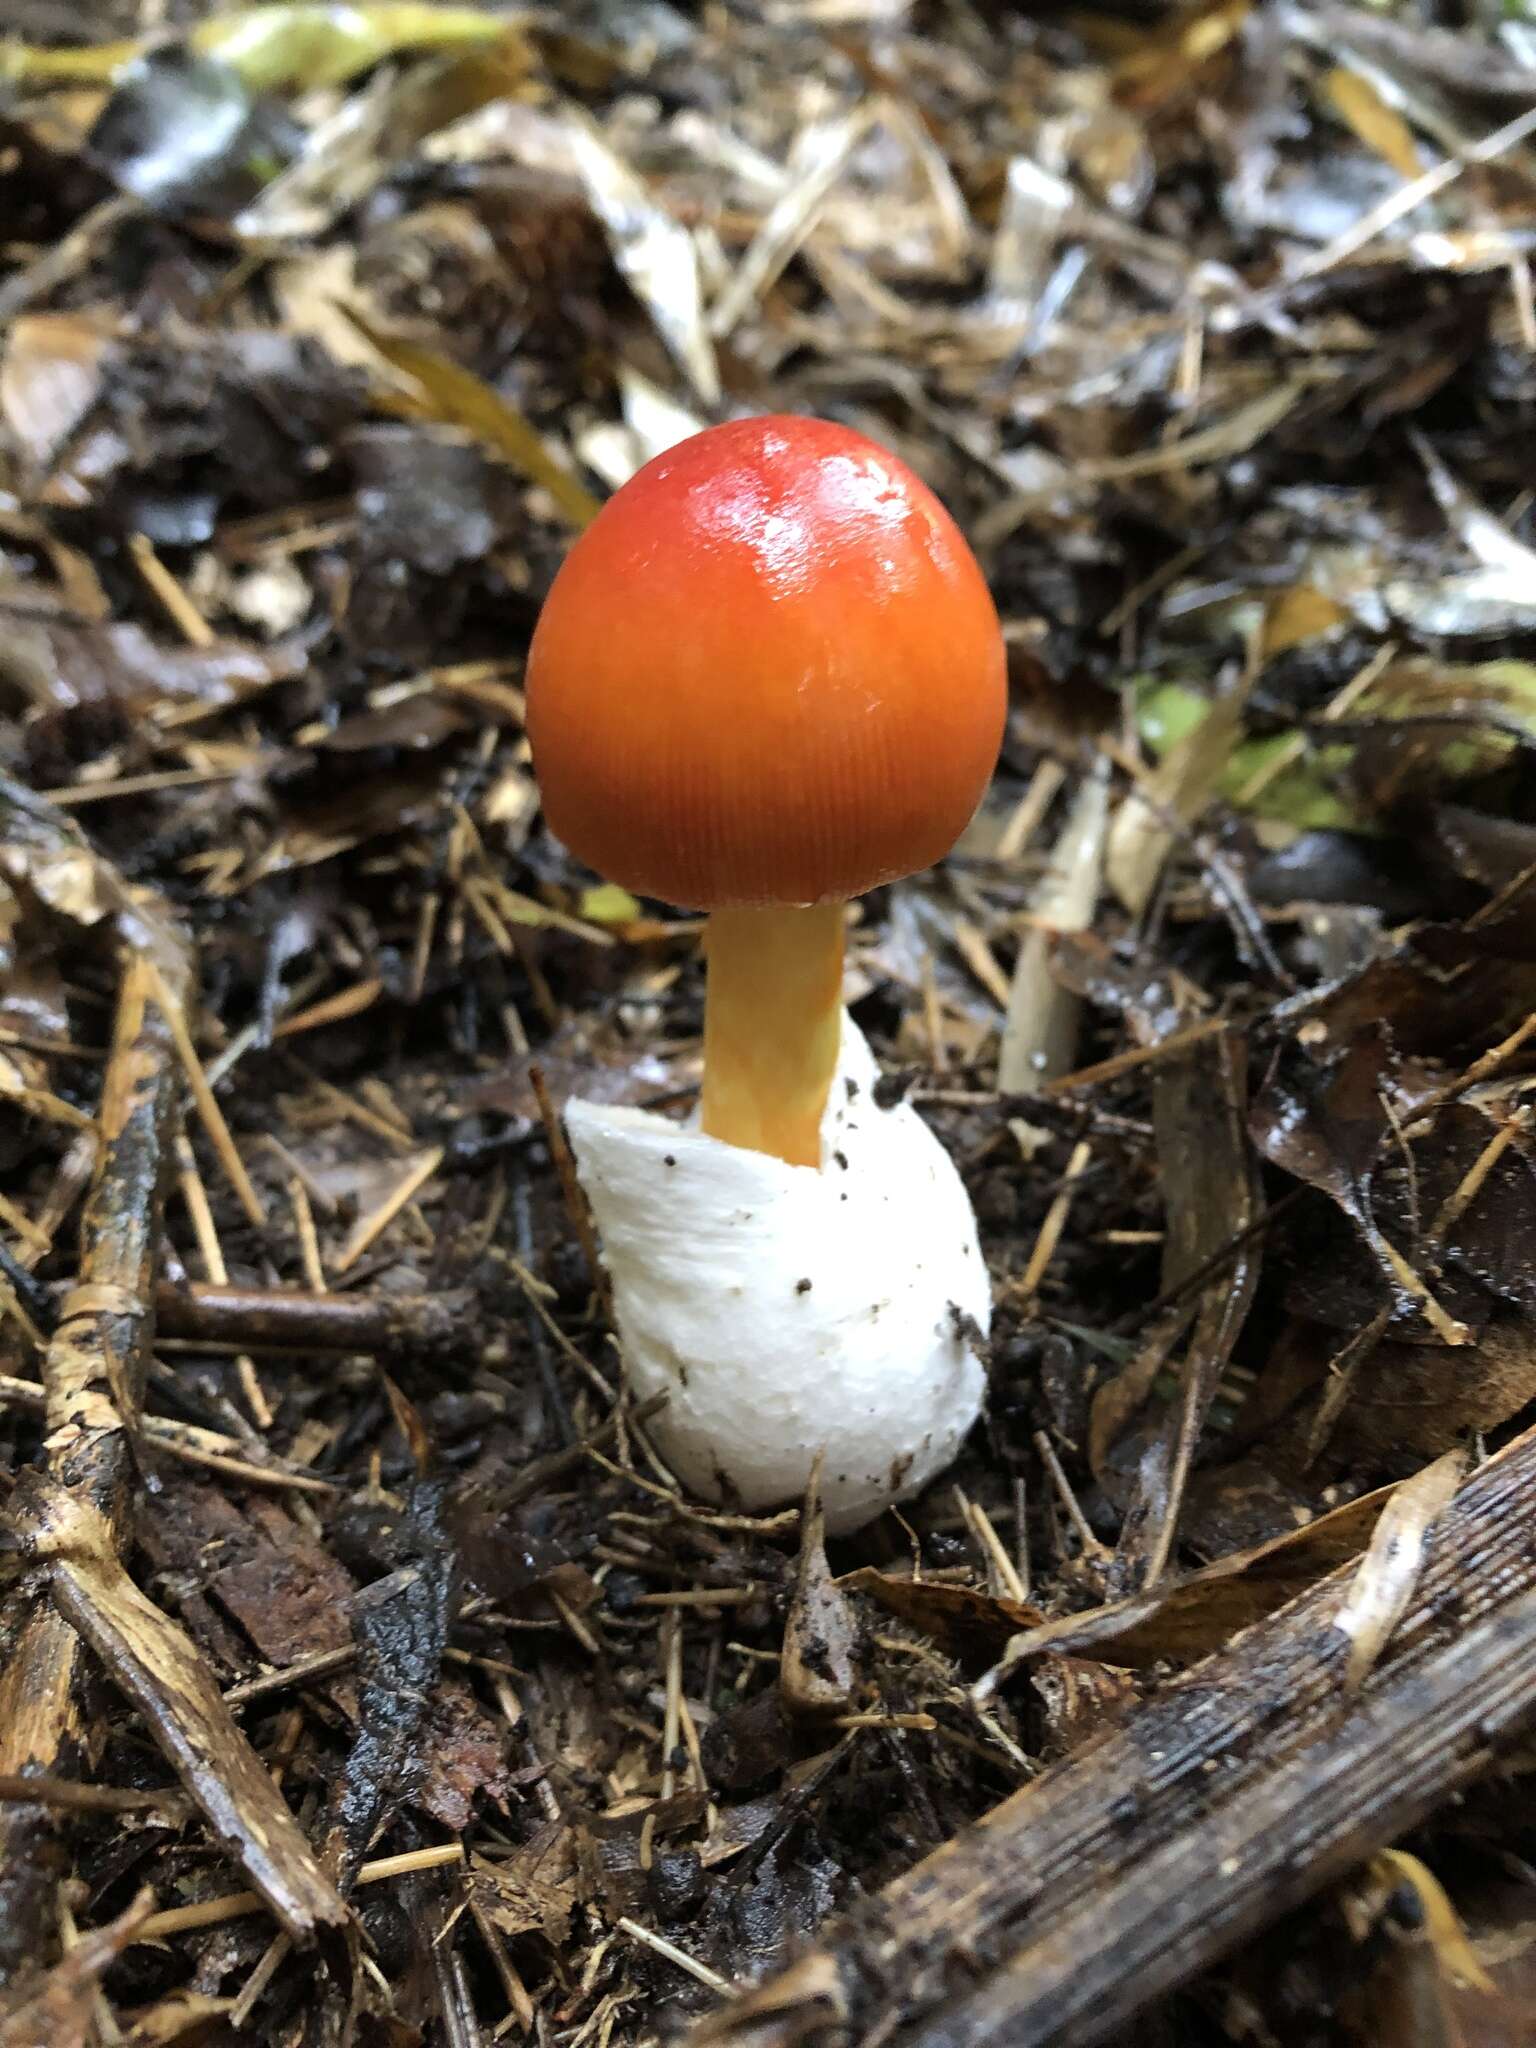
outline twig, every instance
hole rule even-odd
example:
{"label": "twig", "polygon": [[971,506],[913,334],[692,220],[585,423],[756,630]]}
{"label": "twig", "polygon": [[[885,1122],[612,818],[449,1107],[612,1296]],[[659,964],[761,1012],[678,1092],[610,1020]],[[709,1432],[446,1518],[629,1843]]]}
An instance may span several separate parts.
{"label": "twig", "polygon": [[1015,1286],[1016,1293],[1026,1302],[1034,1297],[1055,1253],[1066,1224],[1078,1182],[1089,1164],[1092,1154],[1091,1143],[1081,1139],[1074,1148],[1058,1191],[1051,1203],[1036,1239],[1024,1272]]}
{"label": "twig", "polygon": [[1036,1430],[1033,1441],[1061,1502],[1078,1536],[1085,1556],[1107,1559],[1109,1550],[1094,1533],[1089,1525],[1047,1433],[1043,1430]]}
{"label": "twig", "polygon": [[145,586],[189,645],[205,649],[213,645],[216,637],[186,591],[156,553],[148,536],[137,530],[127,535],[127,552]]}
{"label": "twig", "polygon": [[[170,1935],[231,1921],[262,1911],[265,1901],[255,1892],[245,1891],[155,1913],[140,1926],[134,1939],[141,1941],[162,1939]],[[365,1885],[463,1862],[463,1849],[457,1842],[431,1846],[362,1864],[354,1883]]]}
{"label": "twig", "polygon": [[145,1791],[127,1790],[38,1775],[0,1775],[0,1803],[37,1804],[84,1812],[138,1813],[150,1811],[183,1811],[188,1803],[179,1788]]}
{"label": "twig", "polygon": [[183,997],[168,986],[155,963],[145,960],[152,999],[165,1018],[201,1119],[249,1221],[260,1227],[265,1221],[265,1212],[246,1171],[198,1055],[187,1024]]}
{"label": "twig", "polygon": [[705,1608],[748,1605],[759,1597],[759,1589],[754,1587],[720,1587],[698,1586],[681,1590],[653,1592],[637,1595],[634,1605],[642,1607],[663,1608]]}
{"label": "twig", "polygon": [[622,1932],[685,1972],[699,1982],[722,1996],[729,1996],[733,1987],[727,1980],[665,1938],[649,1930],[626,1916],[618,1919],[616,1925]]}
{"label": "twig", "polygon": [[[190,1143],[181,1135],[176,1146],[181,1191],[197,1240],[208,1279],[217,1286],[228,1285],[228,1271],[215,1221]],[[243,1353],[236,1359],[236,1369],[248,1409],[259,1430],[269,1430],[275,1418],[251,1358]]]}
{"label": "twig", "polygon": [[334,1649],[318,1652],[290,1664],[242,1681],[227,1689],[224,1694],[225,1704],[233,1708],[290,1688],[313,1684],[351,1666],[356,1660],[358,1653],[356,1643],[347,1643]]}
{"label": "twig", "polygon": [[395,1218],[438,1171],[445,1155],[445,1148],[439,1145],[431,1148],[416,1157],[382,1203],[361,1218],[334,1261],[333,1269],[338,1275],[347,1271],[377,1239]]}
{"label": "twig", "polygon": [[1443,191],[1469,167],[1492,161],[1516,148],[1536,132],[1536,109],[1526,109],[1514,119],[1412,180],[1405,183],[1305,261],[1292,273],[1291,284],[1318,275],[1357,254],[1385,229]]}
{"label": "twig", "polygon": [[1076,1056],[1081,998],[1057,980],[1051,968],[1051,954],[1058,935],[1088,929],[1098,896],[1109,813],[1108,767],[1098,763],[1082,783],[1035,892],[1030,920],[1021,938],[1012,981],[1006,996],[1006,1018],[999,1048],[998,1087],[1004,1093],[1024,1092],[1067,1070]]}
{"label": "twig", "polygon": [[[278,1461],[255,1463],[240,1440],[177,1419],[158,1416],[140,1416],[138,1426],[143,1438],[168,1454],[187,1462],[228,1473],[246,1483],[274,1489],[330,1494],[338,1490],[334,1482]],[[47,1405],[46,1389],[40,1383],[0,1373],[0,1408],[12,1406],[34,1413],[45,1413]]]}
{"label": "twig", "polygon": [[536,2025],[536,2010],[521,1975],[473,1882],[468,1891],[468,1910],[499,1977],[512,2012],[525,2035],[533,2032]]}
{"label": "twig", "polygon": [[161,1282],[155,1296],[158,1329],[163,1336],[223,1350],[335,1351],[387,1358],[441,1350],[463,1334],[473,1299],[463,1290],[392,1295],[329,1293]]}
{"label": "twig", "polygon": [[1047,1081],[1038,1093],[1053,1097],[1117,1078],[1145,1065],[1178,1056],[1195,1044],[1228,1028],[1226,1018],[1214,1017],[1200,1021],[1145,1045],[1135,1046],[1092,1065]]}

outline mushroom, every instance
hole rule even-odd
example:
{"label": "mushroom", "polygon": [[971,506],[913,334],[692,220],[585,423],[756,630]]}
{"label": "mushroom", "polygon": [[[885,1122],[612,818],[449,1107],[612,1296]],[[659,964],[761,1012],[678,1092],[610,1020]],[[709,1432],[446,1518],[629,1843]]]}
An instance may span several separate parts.
{"label": "mushroom", "polygon": [[[951,1453],[979,1406],[982,1373],[965,1329],[987,1323],[989,1302],[972,1216],[952,1166],[913,1110],[874,1107],[874,1062],[840,1004],[846,903],[943,857],[971,817],[994,766],[1005,714],[1005,656],[995,609],[975,559],[940,501],[892,455],[860,434],[816,419],[767,416],[707,429],[650,462],[615,495],[573,547],[547,596],[527,668],[528,727],[548,825],[588,865],[636,892],[708,912],[704,1074],[696,1131],[641,1113],[573,1103],[566,1121],[602,1233],[630,1375],[670,1394],[658,1435],[682,1475],[708,1491],[758,1504],[799,1494],[817,1449],[827,1448],[826,1499],[833,1526],[913,1489]],[[854,1353],[868,1360],[867,1401],[907,1400],[909,1415],[860,1438],[861,1408],[847,1403]],[[783,1456],[756,1423],[733,1442],[731,1414],[760,1412],[772,1396],[782,1413]],[[780,1360],[767,1379],[728,1386],[744,1347]],[[783,1326],[775,1293],[792,1251],[795,1312]],[[834,1411],[841,1397],[857,1452],[838,1458]],[[914,1355],[910,1376],[891,1362],[903,1342]]]}

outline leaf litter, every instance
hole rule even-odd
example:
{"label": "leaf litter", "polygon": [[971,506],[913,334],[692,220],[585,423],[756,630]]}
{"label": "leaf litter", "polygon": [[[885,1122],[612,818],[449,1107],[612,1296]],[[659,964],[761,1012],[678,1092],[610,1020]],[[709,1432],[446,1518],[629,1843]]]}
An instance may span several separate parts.
{"label": "leaf litter", "polygon": [[[0,49],[0,1084],[9,1112],[0,1152],[0,2038],[487,2040],[507,2034],[590,2048],[756,2024],[785,2044],[834,2019],[853,2040],[937,2043],[930,1991],[960,1959],[1005,2033],[1029,1975],[1032,1812],[1100,1812],[1076,1874],[1128,1919],[1157,1842],[1189,1843],[1191,1939],[1157,2001],[1107,1961],[1117,2040],[1525,2039],[1533,1917],[1518,1811],[1414,1717],[1431,1696],[1503,1750],[1498,1644],[1518,1666],[1536,1354],[1530,1093],[1536,1081],[1536,537],[1530,482],[1532,48],[1517,14],[1223,3],[1063,17],[797,0],[755,10],[286,5],[210,12],[22,3]],[[996,784],[951,861],[860,906],[848,990],[887,1076],[937,1127],[973,1193],[997,1290],[988,1417],[945,1482],[861,1536],[826,1545],[813,1506],[753,1520],[689,1501],[655,1462],[627,1397],[550,1121],[570,1093],[684,1109],[699,1084],[697,929],[580,871],[539,822],[519,688],[531,625],[572,534],[639,464],[708,420],[763,409],[827,413],[886,441],[934,483],[977,545],[1009,638],[1013,707]],[[998,1842],[996,1924],[938,1917],[900,1984],[857,1931],[906,1878],[987,1896]],[[1317,1824],[1285,1869],[1217,1856],[1282,1784]],[[1121,1759],[1176,1725],[1201,1801],[1127,1779]],[[1246,1732],[1222,1752],[1194,1707],[1208,1658]],[[1064,2006],[1034,2039],[1102,2039]],[[1431,1635],[1469,1641],[1465,1698]]]}

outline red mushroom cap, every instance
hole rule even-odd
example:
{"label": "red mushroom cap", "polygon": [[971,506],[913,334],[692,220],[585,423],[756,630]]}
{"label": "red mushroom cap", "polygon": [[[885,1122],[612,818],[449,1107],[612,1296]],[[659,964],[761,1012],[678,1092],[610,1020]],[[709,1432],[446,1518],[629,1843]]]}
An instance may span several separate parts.
{"label": "red mushroom cap", "polygon": [[995,764],[1005,716],[1005,657],[996,611],[974,556],[942,504],[897,458],[862,435],[813,418],[760,417],[707,429],[653,460],[619,490],[575,544],[551,587],[532,642],[527,671],[528,726],[548,824],[585,863],[631,889],[684,906],[709,909],[842,900],[931,864],[949,850],[977,806]]}

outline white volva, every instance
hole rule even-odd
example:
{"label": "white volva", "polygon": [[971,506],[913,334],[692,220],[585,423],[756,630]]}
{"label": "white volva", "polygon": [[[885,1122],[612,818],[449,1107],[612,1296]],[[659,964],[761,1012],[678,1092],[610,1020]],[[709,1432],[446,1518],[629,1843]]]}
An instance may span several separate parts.
{"label": "white volva", "polygon": [[919,1489],[950,1461],[981,1408],[985,1377],[972,1340],[990,1326],[990,1290],[969,1199],[947,1154],[912,1107],[880,1109],[872,1098],[878,1070],[863,1036],[845,1015],[839,1068],[822,1126],[823,1163],[819,1171],[732,1146],[644,1111],[571,1101],[565,1116],[581,1179],[601,1233],[627,1370],[641,1401],[664,1391],[668,1403],[647,1426],[679,1478],[709,1499],[759,1510],[798,1500],[818,1450],[824,1450],[823,1490],[831,1529],[851,1529]]}

